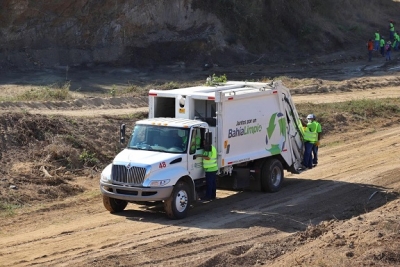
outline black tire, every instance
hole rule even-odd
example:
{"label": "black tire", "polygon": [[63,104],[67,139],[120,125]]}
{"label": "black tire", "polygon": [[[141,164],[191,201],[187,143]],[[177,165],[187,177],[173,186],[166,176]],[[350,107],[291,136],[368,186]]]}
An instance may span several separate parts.
{"label": "black tire", "polygon": [[173,191],[168,199],[164,201],[164,209],[167,215],[171,219],[182,219],[186,217],[189,209],[191,200],[190,195],[190,187],[185,182],[181,181],[174,186]]}
{"label": "black tire", "polygon": [[282,163],[278,160],[274,158],[266,159],[262,167],[261,176],[261,187],[262,191],[267,192],[275,192],[279,191],[282,185],[284,177],[283,168]]}
{"label": "black tire", "polygon": [[103,204],[106,209],[112,213],[115,213],[123,211],[126,207],[128,203],[127,201],[123,200],[116,199],[108,197],[103,195]]}

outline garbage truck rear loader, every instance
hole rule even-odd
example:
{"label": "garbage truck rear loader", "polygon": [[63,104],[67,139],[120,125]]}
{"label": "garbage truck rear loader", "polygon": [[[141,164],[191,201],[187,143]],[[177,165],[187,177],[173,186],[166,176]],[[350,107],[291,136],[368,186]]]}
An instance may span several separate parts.
{"label": "garbage truck rear loader", "polygon": [[100,185],[104,206],[111,212],[123,211],[129,202],[146,201],[162,201],[167,216],[174,219],[180,219],[186,217],[191,204],[205,193],[205,175],[202,165],[202,158],[196,156],[212,145],[216,147],[218,155],[217,159],[219,168],[217,186],[220,188],[276,192],[281,188],[284,177],[284,170],[294,173],[300,173],[304,147],[300,120],[289,91],[280,81],[271,83],[229,81],[221,85],[188,87],[166,91],[162,90],[149,90],[149,118],[136,122],[126,148],[115,157],[112,163],[105,168],[101,174]]}

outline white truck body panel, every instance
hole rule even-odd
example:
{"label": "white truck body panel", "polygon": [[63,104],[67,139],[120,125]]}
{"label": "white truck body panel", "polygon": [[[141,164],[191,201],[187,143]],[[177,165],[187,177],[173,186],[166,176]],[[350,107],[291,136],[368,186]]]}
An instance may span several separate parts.
{"label": "white truck body panel", "polygon": [[[209,127],[214,137],[214,143],[218,152],[218,162],[220,168],[274,155],[281,155],[287,164],[297,170],[301,165],[303,146],[301,136],[295,126],[299,119],[291,99],[290,91],[279,82],[272,84],[253,82],[229,82],[223,85],[214,87],[200,86],[165,91],[159,90],[149,90],[149,118],[157,117],[157,99],[164,98],[174,99],[174,105],[175,109],[172,115],[176,118],[189,119],[199,119],[210,110],[201,107],[203,101],[215,104],[215,114],[210,115],[216,119],[216,125]],[[186,99],[184,107],[179,104],[182,99]],[[288,109],[288,105],[292,106],[292,110]],[[286,113],[291,113],[289,119]]]}

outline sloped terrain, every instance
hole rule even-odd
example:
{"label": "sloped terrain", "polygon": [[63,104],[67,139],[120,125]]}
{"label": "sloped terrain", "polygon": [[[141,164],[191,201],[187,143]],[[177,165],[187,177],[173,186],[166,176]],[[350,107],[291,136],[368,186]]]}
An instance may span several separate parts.
{"label": "sloped terrain", "polygon": [[209,0],[172,0],[168,1],[146,0],[129,1],[123,0],[82,0],[58,1],[30,0],[3,0],[0,12],[0,57],[2,69],[16,68],[31,69],[79,67],[86,68],[100,65],[117,66],[127,66],[156,68],[160,65],[178,64],[201,67],[205,64],[229,67],[233,64],[266,63],[289,61],[296,59],[308,60],[318,55],[362,47],[378,28],[387,38],[388,20],[392,19],[396,22],[400,2],[391,0],[346,0],[340,1],[330,0],[278,1],[280,0],[247,2],[232,0],[217,1]]}

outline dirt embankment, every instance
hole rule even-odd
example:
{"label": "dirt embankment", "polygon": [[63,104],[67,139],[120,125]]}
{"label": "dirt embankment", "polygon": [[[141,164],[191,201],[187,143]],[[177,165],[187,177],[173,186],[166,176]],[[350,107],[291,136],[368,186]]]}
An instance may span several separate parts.
{"label": "dirt embankment", "polygon": [[308,59],[315,56],[356,47],[361,48],[368,39],[373,37],[374,30],[379,29],[386,36],[388,17],[396,18],[399,5],[398,1],[384,0],[377,2],[373,0],[360,0],[344,1],[326,0],[322,3],[306,0],[300,3],[293,1],[285,1],[259,2],[251,4],[239,1],[185,0],[172,0],[168,1],[146,0],[135,1],[119,0],[90,1],[86,0],[57,1],[29,0],[21,1],[3,0],[0,12],[0,61],[2,70],[10,68],[37,69],[74,66],[89,67],[98,65],[148,67],[178,63],[187,66],[203,67],[205,63],[227,67],[233,64],[265,63],[280,62],[284,59],[291,61],[293,58]]}

